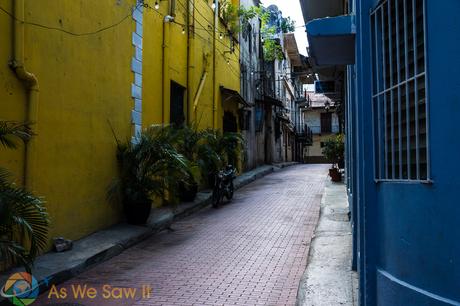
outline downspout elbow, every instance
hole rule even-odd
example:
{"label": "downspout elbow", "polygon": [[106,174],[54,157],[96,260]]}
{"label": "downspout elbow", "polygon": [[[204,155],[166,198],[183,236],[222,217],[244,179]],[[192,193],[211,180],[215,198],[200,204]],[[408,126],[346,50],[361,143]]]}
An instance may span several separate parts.
{"label": "downspout elbow", "polygon": [[[32,73],[27,71],[24,66],[13,65],[12,68],[18,78],[26,85],[28,94],[27,101],[27,110],[26,119],[27,123],[33,123],[35,126],[35,130],[37,130],[38,105],[39,103],[39,85],[37,77]],[[35,162],[35,142],[36,144],[35,136],[25,141],[25,155],[23,175],[23,185],[29,190],[34,190],[33,182]]]}
{"label": "downspout elbow", "polygon": [[10,64],[11,69],[14,71],[18,79],[22,80],[26,85],[28,90],[32,91],[39,92],[39,85],[38,78],[32,73],[26,70],[26,69],[23,65],[19,65],[16,61],[12,61]]}
{"label": "downspout elbow", "polygon": [[25,9],[24,0],[14,0],[14,29],[13,36],[14,56],[12,60],[9,65],[19,79],[24,82],[28,90],[38,92],[39,90],[38,80],[36,76],[25,68],[24,62],[25,58],[24,53],[25,46],[24,35],[25,37],[24,30],[25,31],[24,27]]}

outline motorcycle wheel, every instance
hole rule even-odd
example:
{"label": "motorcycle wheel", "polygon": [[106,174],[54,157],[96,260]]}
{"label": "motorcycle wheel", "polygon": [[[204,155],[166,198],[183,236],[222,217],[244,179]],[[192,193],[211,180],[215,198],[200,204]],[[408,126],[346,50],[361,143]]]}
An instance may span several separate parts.
{"label": "motorcycle wheel", "polygon": [[231,201],[233,197],[234,193],[234,186],[233,181],[232,181],[229,186],[228,189],[227,194],[226,196],[229,201]]}
{"label": "motorcycle wheel", "polygon": [[220,190],[216,189],[215,189],[212,194],[212,205],[214,208],[218,208],[220,204],[222,196]]}

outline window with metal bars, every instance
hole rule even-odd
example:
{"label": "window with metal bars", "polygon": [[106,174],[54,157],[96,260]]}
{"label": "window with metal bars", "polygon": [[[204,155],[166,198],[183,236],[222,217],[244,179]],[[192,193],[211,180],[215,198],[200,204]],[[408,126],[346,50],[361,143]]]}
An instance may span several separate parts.
{"label": "window with metal bars", "polygon": [[427,88],[425,18],[425,5],[424,0],[384,0],[370,13],[372,40],[372,85],[373,89],[372,100],[374,126],[375,180],[380,181],[430,181],[428,102]]}

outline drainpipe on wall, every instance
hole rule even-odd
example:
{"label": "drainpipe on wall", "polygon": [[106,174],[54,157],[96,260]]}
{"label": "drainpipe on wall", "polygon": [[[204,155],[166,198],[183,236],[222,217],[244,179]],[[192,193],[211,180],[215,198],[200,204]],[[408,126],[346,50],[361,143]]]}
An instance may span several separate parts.
{"label": "drainpipe on wall", "polygon": [[[190,25],[191,17],[190,19],[191,10],[191,6],[193,3],[191,4],[191,0],[187,0],[186,8],[186,12],[187,38],[186,71],[186,86],[187,96],[186,113],[187,111],[186,118],[186,123],[190,125],[190,109],[191,95],[190,78],[191,78],[190,74],[191,66],[190,68],[191,56],[191,37],[192,29]],[[192,6],[192,11],[193,9],[194,6]]]}
{"label": "drainpipe on wall", "polygon": [[219,2],[218,0],[214,0],[215,5],[214,12],[214,21],[213,42],[213,129],[217,129],[217,100],[216,79],[216,36],[218,28],[219,8]]}
{"label": "drainpipe on wall", "polygon": [[167,95],[166,94],[168,90],[170,90],[169,65],[169,60],[167,50],[169,46],[170,36],[170,29],[169,24],[175,21],[176,0],[169,0],[168,15],[164,16],[163,25],[162,60],[163,60],[162,67],[162,88],[163,86],[162,93],[162,125],[165,125],[165,120],[166,116],[165,111],[165,105],[169,104],[169,100],[166,99]]}
{"label": "drainpipe on wall", "polygon": [[166,52],[165,47],[166,49],[165,40],[166,27],[166,23],[164,20],[163,24],[162,43],[162,70],[161,74],[162,80],[162,88],[161,93],[162,91],[161,115],[162,121],[161,119],[161,124],[164,125],[164,114],[165,94],[165,75],[166,57],[165,59]]}
{"label": "drainpipe on wall", "polygon": [[197,118],[197,109],[199,100],[203,89],[205,84],[208,73],[208,67],[209,63],[208,59],[210,55],[209,53],[206,53],[204,57],[204,68],[203,73],[198,86],[197,92],[194,98],[194,107],[193,107],[195,118]]}
{"label": "drainpipe on wall", "polygon": [[194,99],[194,108],[195,118],[197,115],[197,110],[199,99],[201,95],[206,79],[208,71],[205,69],[201,78],[196,95]]}
{"label": "drainpipe on wall", "polygon": [[[169,72],[168,57],[167,50],[169,42],[169,23],[174,22],[174,17],[168,15],[164,17],[163,26],[163,31],[162,54],[162,61],[163,59],[162,68],[162,125],[166,124],[165,123],[165,105],[170,102],[165,100],[167,96],[166,93],[169,88]],[[168,70],[168,76],[165,75]]]}
{"label": "drainpipe on wall", "polygon": [[169,13],[172,17],[176,17],[176,0],[170,0]]}
{"label": "drainpipe on wall", "polygon": [[[13,35],[14,57],[10,64],[11,69],[13,69],[18,79],[22,81],[26,87],[28,92],[26,111],[26,122],[30,123],[34,123],[35,130],[37,131],[38,103],[39,103],[39,87],[38,80],[35,75],[26,70],[24,63],[24,31],[25,9],[24,0],[14,0],[14,30]],[[35,145],[35,136],[25,142],[25,156],[23,178],[24,185],[29,190],[33,190],[32,178],[33,179]]]}

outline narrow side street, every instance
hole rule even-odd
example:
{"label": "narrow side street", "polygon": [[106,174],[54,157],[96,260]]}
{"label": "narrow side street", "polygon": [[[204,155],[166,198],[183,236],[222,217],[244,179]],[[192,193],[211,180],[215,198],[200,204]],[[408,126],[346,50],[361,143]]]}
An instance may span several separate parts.
{"label": "narrow side street", "polygon": [[[238,191],[233,201],[219,209],[207,209],[174,225],[172,230],[163,232],[141,243],[109,261],[104,263],[57,287],[57,289],[68,288],[66,303],[71,301],[85,305],[254,305],[294,305],[300,280],[306,266],[311,239],[319,216],[321,196],[327,177],[327,165],[299,165],[282,170],[257,181]],[[142,286],[152,286],[151,298],[120,299],[104,298],[103,285],[114,287],[135,288],[142,290]],[[73,299],[72,286],[80,285],[97,288],[98,294],[94,299]],[[48,299],[49,291],[36,302],[39,306],[65,301],[54,294],[52,299]]]}

